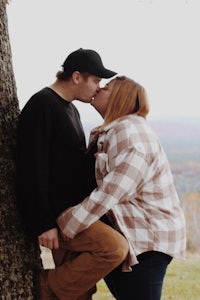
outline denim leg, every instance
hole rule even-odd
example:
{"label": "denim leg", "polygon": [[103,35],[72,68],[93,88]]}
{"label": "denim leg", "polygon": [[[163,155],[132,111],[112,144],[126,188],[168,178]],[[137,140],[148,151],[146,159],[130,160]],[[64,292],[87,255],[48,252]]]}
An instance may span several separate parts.
{"label": "denim leg", "polygon": [[153,251],[149,251],[138,256],[139,263],[133,267],[131,272],[122,272],[120,267],[118,267],[108,275],[104,279],[107,285],[114,297],[118,300],[160,300],[162,291],[163,282],[167,267],[170,262],[172,258],[164,253]]}

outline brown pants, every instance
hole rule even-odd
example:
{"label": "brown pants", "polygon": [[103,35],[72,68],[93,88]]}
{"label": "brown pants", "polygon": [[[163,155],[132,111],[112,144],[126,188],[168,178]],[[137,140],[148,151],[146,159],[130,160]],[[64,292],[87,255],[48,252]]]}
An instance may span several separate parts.
{"label": "brown pants", "polygon": [[96,292],[95,284],[109,273],[126,258],[128,251],[128,244],[125,238],[118,232],[109,226],[100,221],[97,221],[88,228],[80,233],[73,239],[68,242],[65,242],[60,238],[60,246],[59,250],[54,250],[53,255],[56,267],[55,269],[49,270],[48,279],[49,286],[56,296],[61,300],[87,300],[92,299],[92,294]]}

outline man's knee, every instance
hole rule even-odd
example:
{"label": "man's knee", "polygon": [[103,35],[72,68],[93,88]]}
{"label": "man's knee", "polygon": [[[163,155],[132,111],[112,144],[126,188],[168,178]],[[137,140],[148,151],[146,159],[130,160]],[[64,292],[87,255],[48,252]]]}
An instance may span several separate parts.
{"label": "man's knee", "polygon": [[113,256],[116,256],[116,259],[118,259],[120,264],[125,259],[127,255],[129,250],[129,246],[127,241],[120,233],[116,231],[115,234],[115,238],[113,239],[114,247]]}
{"label": "man's knee", "polygon": [[117,231],[110,226],[105,224],[100,221],[97,221],[95,225],[97,227],[98,227],[97,231],[99,231],[98,241],[102,246],[102,247],[107,254],[112,256],[114,260],[119,261],[120,264],[126,257],[128,253],[129,249],[128,243],[127,241],[122,234]]}

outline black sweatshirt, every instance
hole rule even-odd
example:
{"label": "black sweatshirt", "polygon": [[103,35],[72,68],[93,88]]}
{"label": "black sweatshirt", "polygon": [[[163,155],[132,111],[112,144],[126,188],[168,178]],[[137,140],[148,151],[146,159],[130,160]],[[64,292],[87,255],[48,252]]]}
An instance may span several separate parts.
{"label": "black sweatshirt", "polygon": [[17,156],[17,199],[23,222],[25,228],[28,233],[36,236],[56,226],[56,218],[63,210],[82,201],[87,194],[87,183],[88,179],[86,161],[86,146],[85,137],[81,123],[79,114],[75,106],[71,103],[64,100],[52,90],[46,87],[31,97],[23,109],[20,115],[18,127]]}

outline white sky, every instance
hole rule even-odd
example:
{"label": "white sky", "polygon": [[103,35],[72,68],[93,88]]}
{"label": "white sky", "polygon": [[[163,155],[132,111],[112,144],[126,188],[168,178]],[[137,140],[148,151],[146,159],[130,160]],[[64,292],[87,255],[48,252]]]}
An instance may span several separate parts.
{"label": "white sky", "polygon": [[[158,118],[163,117],[200,117],[199,105],[200,101],[200,41],[200,19],[199,15],[200,1],[195,0],[82,0],[12,0],[7,8],[14,69],[20,106],[22,108],[31,95],[38,90],[54,82],[56,73],[69,53],[81,47],[96,50],[101,56],[105,67],[115,70],[120,75],[126,75],[141,83],[146,89],[149,95],[151,111],[150,116]],[[77,103],[81,113],[86,119],[98,119],[97,114],[90,105]]]}

